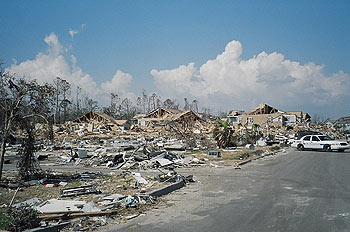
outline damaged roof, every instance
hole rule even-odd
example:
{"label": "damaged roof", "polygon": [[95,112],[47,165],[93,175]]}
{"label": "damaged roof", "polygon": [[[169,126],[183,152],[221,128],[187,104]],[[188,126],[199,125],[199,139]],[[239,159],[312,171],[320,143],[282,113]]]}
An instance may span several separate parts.
{"label": "damaged roof", "polygon": [[119,125],[119,123],[112,117],[106,114],[95,112],[89,112],[84,115],[74,120],[73,122],[80,123],[90,123],[88,122],[96,121],[110,124],[114,124]]}
{"label": "damaged roof", "polygon": [[160,118],[164,119],[170,116],[170,115],[174,115],[182,112],[179,110],[163,108],[159,107],[161,108],[158,108],[145,115],[144,118]]}
{"label": "damaged roof", "polygon": [[251,115],[266,114],[280,113],[282,112],[277,109],[273,107],[266,104],[260,104],[259,106],[254,109],[250,112],[247,114]]}

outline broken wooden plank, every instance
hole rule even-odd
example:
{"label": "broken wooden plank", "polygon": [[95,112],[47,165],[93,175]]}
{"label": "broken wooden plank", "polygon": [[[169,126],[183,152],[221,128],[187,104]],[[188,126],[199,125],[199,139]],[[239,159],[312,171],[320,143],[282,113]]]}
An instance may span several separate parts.
{"label": "broken wooden plank", "polygon": [[66,213],[50,215],[46,215],[38,216],[39,219],[44,220],[52,220],[64,218],[65,219],[75,218],[89,216],[100,216],[116,214],[116,213],[120,212],[120,209],[114,209],[116,210],[101,211],[95,212],[77,213]]}

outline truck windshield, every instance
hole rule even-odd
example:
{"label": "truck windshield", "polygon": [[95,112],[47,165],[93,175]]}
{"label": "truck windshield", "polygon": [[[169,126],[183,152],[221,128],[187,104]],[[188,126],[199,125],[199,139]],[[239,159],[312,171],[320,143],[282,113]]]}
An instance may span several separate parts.
{"label": "truck windshield", "polygon": [[324,136],[318,136],[321,141],[324,141],[335,140],[331,138],[332,137]]}

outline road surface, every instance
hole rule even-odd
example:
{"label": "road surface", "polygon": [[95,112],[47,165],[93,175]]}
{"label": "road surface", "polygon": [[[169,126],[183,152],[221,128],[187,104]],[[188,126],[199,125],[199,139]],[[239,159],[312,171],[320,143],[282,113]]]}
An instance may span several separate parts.
{"label": "road surface", "polygon": [[269,157],[249,163],[243,166],[241,170],[236,170],[231,167],[205,168],[194,169],[195,178],[199,181],[165,197],[173,205],[169,207],[160,207],[123,224],[111,226],[108,231],[141,231],[145,232],[170,231],[241,231],[245,232],[298,231],[314,232],[331,231],[350,231],[350,151],[342,153],[336,152],[297,151],[291,150],[290,152]]}

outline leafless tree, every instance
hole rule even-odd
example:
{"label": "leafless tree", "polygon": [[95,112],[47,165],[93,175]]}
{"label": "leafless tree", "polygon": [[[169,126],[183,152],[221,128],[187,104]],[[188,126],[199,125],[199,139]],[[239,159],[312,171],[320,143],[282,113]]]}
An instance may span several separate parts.
{"label": "leafless tree", "polygon": [[[54,81],[55,93],[55,103],[56,101],[55,107],[56,105],[55,121],[56,123],[60,123],[64,122],[67,118],[67,109],[68,107],[71,103],[69,99],[71,86],[69,82],[59,77],[56,77]],[[63,119],[62,121],[61,115],[61,111],[63,108]]]}
{"label": "leafless tree", "polygon": [[186,110],[190,110],[190,104],[189,104],[187,99],[185,96],[184,101],[184,108],[185,112]]}
{"label": "leafless tree", "polygon": [[144,112],[142,106],[142,98],[140,97],[137,98],[137,103],[136,104],[139,112],[145,113]]}
{"label": "leafless tree", "polygon": [[77,85],[76,96],[76,112],[75,117],[76,117],[80,116],[78,115],[80,111],[80,101],[79,96],[82,90],[82,88],[78,86]]}
{"label": "leafless tree", "polygon": [[12,131],[23,123],[34,125],[34,123],[39,122],[37,117],[46,122],[51,110],[53,91],[53,87],[47,84],[40,85],[35,81],[28,81],[24,79],[19,79],[7,72],[2,70],[0,65],[0,119],[1,123],[0,127],[2,135],[0,153],[0,180],[2,175],[5,151],[6,151],[6,143]]}
{"label": "leafless tree", "polygon": [[194,112],[198,113],[198,100],[194,99],[192,102],[191,108]]}
{"label": "leafless tree", "polygon": [[143,113],[147,113],[149,111],[149,107],[148,109],[146,109],[146,105],[148,104],[148,97],[146,93],[146,90],[143,89],[142,92],[142,99],[143,109]]}
{"label": "leafless tree", "polygon": [[176,104],[176,100],[172,100],[168,98],[169,99],[167,99],[163,102],[163,106],[166,108],[171,109],[179,109],[179,104]]}

